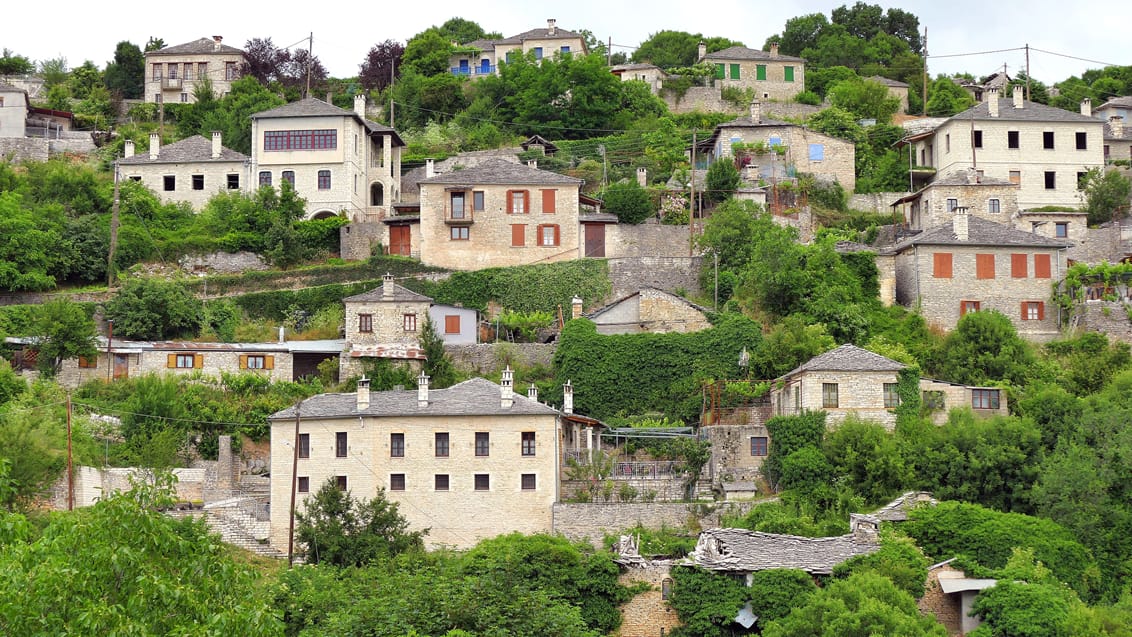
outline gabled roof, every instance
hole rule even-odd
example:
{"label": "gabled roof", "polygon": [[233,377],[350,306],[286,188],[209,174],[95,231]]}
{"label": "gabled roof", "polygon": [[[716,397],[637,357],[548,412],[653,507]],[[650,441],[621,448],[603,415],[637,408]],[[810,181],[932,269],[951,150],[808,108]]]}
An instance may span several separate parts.
{"label": "gabled roof", "polygon": [[587,318],[593,319],[609,311],[615,307],[634,297],[640,296],[641,292],[645,290],[650,290],[660,294],[672,301],[686,306],[702,313],[711,311],[690,301],[678,295],[650,286],[646,286],[637,291],[622,297],[606,305],[582,315]]}
{"label": "gabled roof", "polygon": [[520,43],[526,40],[539,39],[579,39],[583,37],[578,33],[559,28],[556,28],[554,34],[551,34],[550,29],[544,27],[529,30],[511,37],[495,41],[502,43]]}
{"label": "gabled roof", "polygon": [[850,344],[845,344],[813,358],[781,377],[786,378],[806,371],[901,371],[906,365],[875,353]]}
{"label": "gabled roof", "polygon": [[964,241],[956,237],[952,224],[946,224],[932,228],[899,242],[891,249],[896,253],[917,245],[948,245],[971,246],[1064,248],[1071,247],[1074,243],[1064,240],[1055,240],[1030,232],[1019,230],[974,216],[968,216],[968,239]]}
{"label": "gabled roof", "polygon": [[0,92],[15,92],[26,93],[25,90],[12,85],[2,81],[0,81]]}
{"label": "gabled roof", "polygon": [[170,46],[158,50],[145,53],[146,56],[159,55],[211,54],[233,54],[244,55],[242,50],[231,46],[220,44],[217,47],[217,43],[213,38],[204,37],[187,43]]}
{"label": "gabled roof", "polygon": [[253,119],[316,117],[349,117],[360,123],[371,133],[390,134],[396,143],[401,146],[405,145],[395,129],[364,118],[351,110],[343,109],[316,98],[310,97],[251,115]]}
{"label": "gabled roof", "polygon": [[119,160],[120,165],[129,165],[210,162],[242,162],[248,160],[248,156],[225,147],[221,148],[220,157],[212,158],[212,142],[200,135],[195,135],[171,144],[160,146],[157,158],[152,159],[144,152]]}
{"label": "gabled roof", "polygon": [[909,84],[896,80],[877,75],[873,75],[865,79],[877,82],[889,87],[900,88],[908,88]]}
{"label": "gabled roof", "polygon": [[547,154],[552,154],[557,152],[558,148],[556,145],[536,133],[520,144],[521,148],[525,151],[529,150],[530,146],[535,145],[541,145]]}
{"label": "gabled roof", "polygon": [[[381,391],[371,392],[369,407],[363,410],[357,410],[357,393],[330,393],[316,395],[301,402],[300,410],[302,419],[335,418],[352,418],[362,415],[382,417],[439,416],[474,416],[541,415],[554,416],[559,414],[559,410],[511,391],[512,407],[504,408],[501,403],[502,391],[500,386],[484,378],[474,378],[445,389],[429,389],[429,403],[424,407],[418,406],[418,389]],[[274,420],[295,418],[295,406],[277,412],[268,418]]]}
{"label": "gabled roof", "polygon": [[753,49],[741,46],[734,46],[722,50],[706,54],[703,59],[706,60],[747,60],[801,62],[805,62],[804,58],[782,55],[773,55],[769,52],[757,49]]}
{"label": "gabled roof", "polygon": [[989,102],[984,102],[951,117],[949,121],[1024,121],[1047,122],[1067,122],[1100,124],[1099,119],[1083,115],[1079,113],[1024,100],[1022,108],[1015,108],[1012,96],[1003,96],[998,99],[998,117],[991,117],[989,109]]}
{"label": "gabled roof", "polygon": [[390,298],[384,297],[385,289],[385,283],[372,290],[359,294],[344,298],[342,302],[380,302],[384,301],[403,302],[422,302],[431,303],[433,299],[424,295],[415,292],[395,283],[389,283],[392,287],[392,294]]}
{"label": "gabled roof", "polygon": [[1132,108],[1132,96],[1123,96],[1119,97],[1116,97],[1109,100],[1096,109],[1102,109],[1108,107],[1128,108]]}
{"label": "gabled roof", "polygon": [[716,528],[701,532],[695,549],[690,556],[694,565],[711,570],[746,573],[772,569],[798,569],[813,574],[831,574],[834,567],[856,556],[870,554],[879,550],[879,544],[860,540],[853,535],[814,538],[761,532],[732,528]]}
{"label": "gabled roof", "polygon": [[520,164],[499,160],[488,160],[476,166],[439,175],[419,181],[423,184],[478,185],[482,184],[497,185],[582,185],[582,180],[577,178]]}

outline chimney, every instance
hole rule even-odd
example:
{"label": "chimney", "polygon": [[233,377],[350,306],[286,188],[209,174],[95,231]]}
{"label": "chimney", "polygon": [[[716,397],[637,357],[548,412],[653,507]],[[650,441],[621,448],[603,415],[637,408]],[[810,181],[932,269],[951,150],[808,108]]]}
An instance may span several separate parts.
{"label": "chimney", "polygon": [[129,158],[134,156],[135,152],[135,143],[131,140],[126,140],[124,147],[124,158]]}
{"label": "chimney", "polygon": [[325,101],[328,104],[333,104],[332,99],[332,93],[331,91],[327,91]]}
{"label": "chimney", "polygon": [[280,326],[278,333],[278,343],[285,343],[285,326]]}
{"label": "chimney", "polygon": [[222,36],[215,35],[212,36],[214,41],[213,48],[214,51],[220,51],[222,44]]}
{"label": "chimney", "polygon": [[1081,115],[1088,117],[1092,117],[1091,98],[1085,97],[1080,104],[1080,111]]}
{"label": "chimney", "polygon": [[222,147],[222,135],[221,131],[212,131],[212,144],[211,155],[212,159],[218,159],[221,157]]}
{"label": "chimney", "polygon": [[967,170],[966,179],[967,184],[972,185],[979,183],[978,173],[976,169],[971,168]]}
{"label": "chimney", "polygon": [[533,401],[538,401],[538,390],[536,386],[532,383],[528,388],[527,395],[528,398]]}
{"label": "chimney", "polygon": [[707,51],[706,43],[702,41],[698,45],[697,56],[698,54],[697,61],[702,61],[706,57]]}
{"label": "chimney", "polygon": [[1124,135],[1124,119],[1119,115],[1114,115],[1109,118],[1109,126],[1112,136],[1116,138],[1122,138]]}
{"label": "chimney", "polygon": [[986,92],[986,101],[988,105],[988,112],[990,117],[995,118],[999,117],[999,93],[997,88],[989,88]]}
{"label": "chimney", "polygon": [[159,155],[161,143],[160,135],[157,133],[150,133],[149,156],[150,159],[157,159]]}
{"label": "chimney", "polygon": [[383,300],[392,300],[394,293],[394,278],[392,274],[387,272],[383,277],[382,294]]}
{"label": "chimney", "polygon": [[502,373],[500,389],[501,389],[501,408],[506,409],[512,408],[513,403],[513,374],[509,364]]}
{"label": "chimney", "polygon": [[761,121],[761,104],[758,99],[754,99],[751,103],[749,108],[750,118],[755,125]]}
{"label": "chimney", "polygon": [[1013,99],[1013,105],[1015,109],[1024,109],[1023,88],[1020,84],[1014,86],[1012,95]]}
{"label": "chimney", "polygon": [[570,380],[568,380],[563,386],[563,413],[568,414],[573,414],[573,388]]}
{"label": "chimney", "polygon": [[953,231],[957,239],[964,242],[969,240],[969,227],[968,229],[969,216],[966,208],[959,208],[954,211],[953,222]]}
{"label": "chimney", "polygon": [[418,407],[423,408],[427,407],[429,403],[429,385],[430,377],[424,374],[423,369],[418,377]]}
{"label": "chimney", "polygon": [[643,188],[647,187],[647,168],[643,167],[638,167],[636,175],[637,175],[637,182],[640,187]]}
{"label": "chimney", "polygon": [[548,35],[552,37],[557,35],[556,19],[548,19],[547,22],[548,31]]}
{"label": "chimney", "polygon": [[772,42],[770,48],[770,57],[775,58],[779,56],[779,44],[776,42]]}
{"label": "chimney", "polygon": [[360,411],[368,409],[370,402],[370,380],[364,376],[357,381],[357,410]]}
{"label": "chimney", "polygon": [[575,319],[581,317],[583,310],[583,299],[576,295],[572,299],[572,319]]}
{"label": "chimney", "polygon": [[354,95],[354,112],[360,117],[365,118],[366,114],[366,96],[363,94]]}
{"label": "chimney", "polygon": [[425,178],[430,178],[436,176],[435,169],[434,159],[428,158],[430,159],[426,159],[425,170],[426,171]]}
{"label": "chimney", "polygon": [[527,165],[532,168],[537,169],[538,167],[538,163],[537,159],[532,159],[528,160]]}

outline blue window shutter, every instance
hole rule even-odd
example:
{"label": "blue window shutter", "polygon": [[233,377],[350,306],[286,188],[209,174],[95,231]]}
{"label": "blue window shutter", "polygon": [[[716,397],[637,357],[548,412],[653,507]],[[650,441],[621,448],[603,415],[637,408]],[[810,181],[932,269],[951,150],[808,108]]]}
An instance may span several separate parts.
{"label": "blue window shutter", "polygon": [[810,161],[820,161],[824,160],[824,144],[809,144],[809,157]]}

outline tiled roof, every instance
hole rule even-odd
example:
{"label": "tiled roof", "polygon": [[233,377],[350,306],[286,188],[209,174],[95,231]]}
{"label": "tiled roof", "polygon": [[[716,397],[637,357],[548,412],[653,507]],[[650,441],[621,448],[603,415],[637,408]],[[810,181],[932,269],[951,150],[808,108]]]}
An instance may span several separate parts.
{"label": "tiled roof", "polygon": [[703,59],[708,60],[764,60],[798,62],[804,62],[804,58],[782,55],[772,56],[770,52],[739,46],[735,46],[725,49],[707,54]]}
{"label": "tiled roof", "polygon": [[908,88],[909,86],[907,83],[877,75],[866,78],[866,79],[884,84],[886,86],[898,88]]}
{"label": "tiled roof", "polygon": [[519,43],[526,40],[537,39],[567,39],[582,38],[580,34],[560,28],[556,28],[555,34],[551,35],[548,28],[543,27],[534,29],[509,37],[502,41],[506,43]]}
{"label": "tiled roof", "polygon": [[808,371],[898,371],[904,369],[905,365],[883,356],[850,344],[845,344],[811,359],[783,376],[787,377]]}
{"label": "tiled roof", "polygon": [[424,295],[415,292],[395,283],[391,283],[392,289],[392,296],[388,299],[384,296],[385,284],[367,292],[344,298],[342,302],[379,302],[383,301],[404,302],[423,302],[430,303],[433,299]]}
{"label": "tiled roof", "polygon": [[968,241],[959,240],[956,236],[952,224],[946,224],[929,229],[919,234],[901,241],[892,248],[896,253],[916,245],[959,245],[980,246],[1065,248],[1072,246],[1072,242],[1052,239],[969,215],[968,224]]}
{"label": "tiled roof", "polygon": [[1083,115],[1078,112],[1070,111],[1033,102],[1023,101],[1023,108],[1015,108],[1012,97],[1008,95],[998,98],[998,117],[991,117],[988,103],[984,102],[951,117],[951,121],[1018,121],[1100,123],[1099,119]]}
{"label": "tiled roof", "polygon": [[476,166],[439,175],[418,182],[424,184],[478,185],[483,184],[506,185],[581,185],[583,180],[558,173],[533,168],[526,165],[499,160],[488,160]]}
{"label": "tiled roof", "polygon": [[748,573],[771,569],[798,569],[813,574],[831,574],[834,567],[856,556],[870,554],[879,550],[879,543],[860,540],[851,535],[814,538],[760,532],[731,528],[716,528],[702,532],[690,559],[696,566],[711,570]]}
{"label": "tiled roof", "polygon": [[199,135],[195,135],[171,144],[160,146],[157,158],[151,159],[147,152],[138,153],[130,157],[119,160],[119,164],[126,165],[210,162],[242,162],[248,160],[248,156],[222,146],[219,158],[212,158],[212,141]]}
{"label": "tiled roof", "polygon": [[631,63],[627,64],[615,65],[610,67],[610,71],[614,73],[625,71],[640,70],[649,70],[654,69],[658,70],[661,68],[651,63]]}
{"label": "tiled roof", "polygon": [[24,90],[7,83],[0,81],[0,92],[24,92]]}
{"label": "tiled roof", "polygon": [[[320,394],[302,401],[299,408],[302,418],[332,418],[355,417],[360,415],[379,416],[461,416],[484,415],[495,416],[518,415],[558,415],[558,410],[522,395],[512,392],[510,397],[513,402],[511,408],[504,408],[501,403],[501,386],[482,378],[474,378],[445,389],[429,389],[429,404],[423,408],[418,405],[418,389],[404,390],[376,391],[370,393],[370,404],[365,410],[357,410],[357,393],[334,393]],[[293,406],[271,415],[269,419],[293,419],[296,413]]]}
{"label": "tiled roof", "polygon": [[243,55],[244,52],[240,49],[230,46],[221,44],[218,48],[213,38],[204,37],[187,43],[165,47],[159,50],[147,52],[145,56],[158,55],[210,54],[234,54]]}

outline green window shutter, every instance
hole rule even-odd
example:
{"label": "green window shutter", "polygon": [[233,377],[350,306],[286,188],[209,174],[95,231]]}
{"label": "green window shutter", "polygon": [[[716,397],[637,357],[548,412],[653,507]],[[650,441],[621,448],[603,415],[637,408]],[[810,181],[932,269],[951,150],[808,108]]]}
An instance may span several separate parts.
{"label": "green window shutter", "polygon": [[784,66],[784,81],[789,82],[794,82],[794,66]]}
{"label": "green window shutter", "polygon": [[717,63],[716,68],[715,79],[725,79],[725,65],[722,63]]}
{"label": "green window shutter", "polygon": [[734,63],[730,65],[730,79],[735,80],[740,80],[740,65]]}
{"label": "green window shutter", "polygon": [[766,65],[761,64],[756,66],[756,80],[761,81],[766,81]]}

